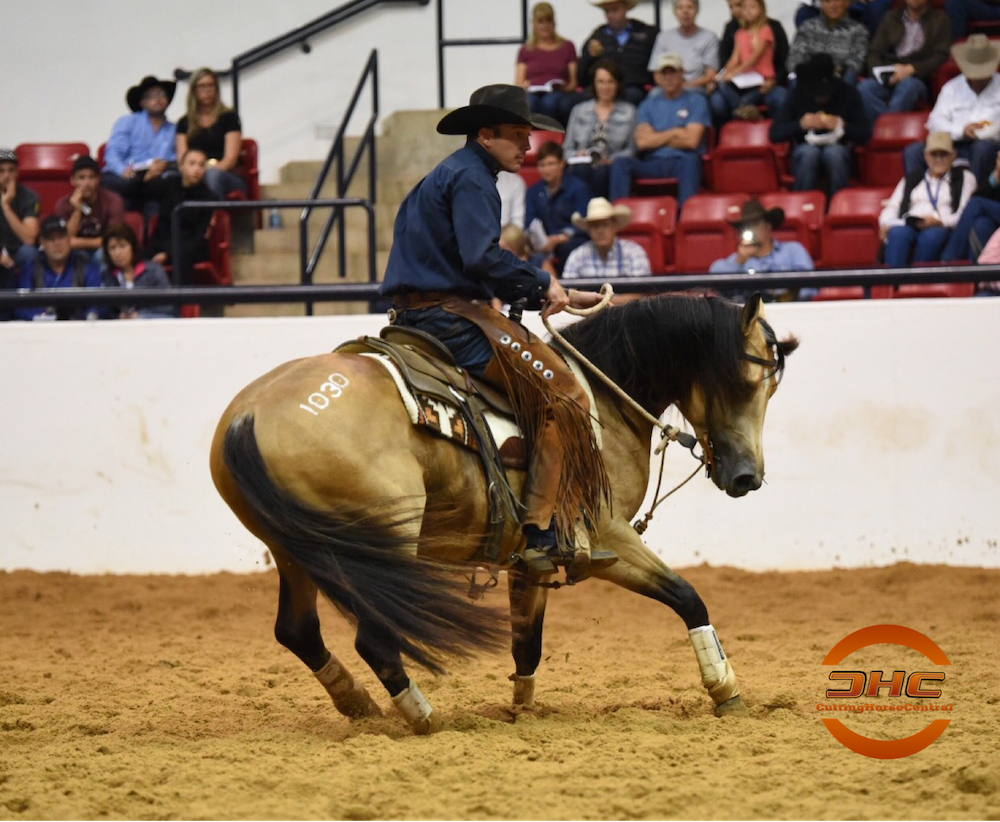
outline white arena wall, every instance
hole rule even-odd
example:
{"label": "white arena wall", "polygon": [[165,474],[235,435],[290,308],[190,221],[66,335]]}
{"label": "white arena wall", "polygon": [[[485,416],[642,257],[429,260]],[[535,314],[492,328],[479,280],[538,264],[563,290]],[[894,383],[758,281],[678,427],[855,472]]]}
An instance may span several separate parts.
{"label": "white arena wall", "polygon": [[[765,429],[767,484],[743,499],[729,499],[701,475],[659,508],[645,540],[670,564],[679,567],[705,562],[751,569],[813,569],[883,565],[898,561],[1000,567],[1000,387],[993,355],[1000,349],[1000,299],[773,305],[767,311],[779,335],[795,333],[803,340],[771,405]],[[382,316],[312,318],[0,324],[0,500],[0,568],[102,573],[256,571],[265,568],[265,548],[245,531],[214,491],[206,460],[216,421],[229,401],[246,383],[288,359],[326,351],[342,340],[379,331]],[[669,449],[666,488],[692,470],[691,458],[676,444]]]}

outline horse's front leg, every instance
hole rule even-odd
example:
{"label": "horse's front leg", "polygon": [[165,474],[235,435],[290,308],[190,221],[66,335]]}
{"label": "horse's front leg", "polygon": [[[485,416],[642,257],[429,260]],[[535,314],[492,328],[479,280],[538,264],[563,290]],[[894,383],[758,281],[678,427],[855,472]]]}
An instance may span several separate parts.
{"label": "horse's front leg", "polygon": [[513,697],[513,706],[534,707],[535,673],[541,657],[544,615],[547,601],[548,589],[530,583],[526,574],[510,568],[507,573],[512,629],[512,653],[515,664],[515,673],[509,678],[514,682]]}
{"label": "horse's front leg", "polygon": [[702,683],[716,704],[715,712],[719,716],[746,713],[746,707],[739,695],[739,685],[730,661],[726,655],[714,627],[710,623],[707,608],[693,586],[666,566],[643,542],[632,526],[625,520],[615,519],[602,529],[599,538],[603,545],[616,551],[620,560],[612,566],[595,571],[592,576],[604,579],[668,605],[681,617],[688,629],[691,642],[701,671]]}

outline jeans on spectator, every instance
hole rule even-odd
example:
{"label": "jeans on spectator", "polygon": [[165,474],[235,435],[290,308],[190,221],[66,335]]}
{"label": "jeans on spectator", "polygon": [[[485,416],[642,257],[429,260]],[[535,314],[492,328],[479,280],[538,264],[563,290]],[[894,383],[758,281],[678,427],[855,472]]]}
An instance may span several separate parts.
{"label": "jeans on spectator", "polygon": [[[33,269],[36,258],[39,251],[35,245],[23,244],[11,256],[14,264],[10,269],[0,266],[0,288],[11,290],[18,289],[21,272]],[[6,321],[14,318],[13,309],[0,309],[0,321]]]}
{"label": "jeans on spectator", "polygon": [[945,11],[952,23],[952,40],[959,40],[968,36],[968,21],[995,21],[1000,20],[1000,7],[983,0],[946,0]]}
{"label": "jeans on spectator", "polygon": [[568,122],[569,113],[574,103],[574,94],[557,91],[551,92],[532,92],[528,94],[529,107],[532,112],[545,115],[557,120],[564,125]]}
{"label": "jeans on spectator", "polygon": [[130,179],[109,171],[105,170],[101,175],[101,186],[120,195],[125,202],[125,209],[129,211],[142,211],[148,223],[152,216],[159,213],[159,204],[165,193],[164,178],[172,174],[177,174],[177,171],[167,171],[147,183],[144,178],[144,172],[140,172]]}
{"label": "jeans on spectator", "polygon": [[[625,100],[637,106],[646,99],[647,91],[643,86],[630,85],[624,87],[622,95]],[[654,91],[657,87],[653,86]]]}
{"label": "jeans on spectator", "polygon": [[718,128],[731,119],[736,108],[744,105],[759,106],[762,102],[766,104],[772,117],[785,100],[789,92],[786,88],[776,85],[768,92],[762,93],[759,88],[740,90],[733,83],[723,81],[709,99],[710,107],[712,111],[713,121]]}
{"label": "jeans on spectator", "polygon": [[[997,155],[1000,144],[995,140],[961,140],[954,143],[958,157],[967,160],[971,170],[978,180],[985,180],[994,169]],[[923,172],[928,168],[924,156],[925,143],[915,143],[906,147],[903,153],[905,173]]]}
{"label": "jeans on spectator", "polygon": [[611,164],[602,164],[598,165],[587,163],[568,165],[568,173],[581,180],[588,185],[594,197],[602,197],[610,199],[609,192],[609,187]]}
{"label": "jeans on spectator", "polygon": [[859,90],[866,113],[872,123],[882,114],[889,112],[913,112],[920,102],[927,99],[928,92],[926,84],[920,79],[914,76],[900,81],[890,88],[871,77],[861,82]]}
{"label": "jeans on spectator", "polygon": [[910,254],[912,249],[912,263],[940,261],[942,250],[947,242],[950,229],[940,226],[919,229],[906,225],[893,227],[888,232],[885,250],[885,264],[890,267],[907,267],[910,263]]}
{"label": "jeans on spectator", "polygon": [[226,199],[229,193],[238,191],[247,194],[246,183],[241,176],[233,172],[213,167],[208,167],[205,172],[204,181],[215,197],[220,200]]}
{"label": "jeans on spectator", "polygon": [[686,200],[698,192],[702,170],[701,152],[675,149],[667,149],[669,155],[646,159],[631,157],[618,157],[611,166],[609,186],[609,198],[613,201],[631,194],[633,179],[646,177],[675,177],[678,181],[678,201],[681,208]]}
{"label": "jeans on spectator", "polygon": [[941,255],[942,262],[951,262],[977,259],[980,251],[992,235],[1000,226],[1000,202],[979,196],[973,196],[968,202]]}
{"label": "jeans on spectator", "polygon": [[792,149],[790,160],[791,171],[794,178],[793,191],[816,190],[821,170],[825,172],[828,183],[828,197],[848,186],[851,168],[851,149],[848,145],[836,144],[825,146],[815,146],[801,142]]}

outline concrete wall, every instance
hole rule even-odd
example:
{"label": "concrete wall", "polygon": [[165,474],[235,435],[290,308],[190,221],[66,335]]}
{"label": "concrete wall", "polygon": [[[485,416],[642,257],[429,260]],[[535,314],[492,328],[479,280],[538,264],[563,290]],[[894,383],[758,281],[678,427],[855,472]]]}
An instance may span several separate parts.
{"label": "concrete wall", "polygon": [[[705,562],[757,569],[852,567],[907,561],[1000,567],[1000,386],[991,354],[1000,349],[1000,299],[772,305],[768,313],[780,335],[794,331],[803,341],[770,408],[765,431],[767,485],[744,499],[731,500],[700,476],[659,508],[645,539],[673,566]],[[0,567],[83,572],[169,572],[252,571],[264,568],[264,547],[247,533],[216,494],[207,469],[208,448],[219,415],[240,387],[285,360],[328,350],[341,340],[378,331],[382,317],[353,317],[0,325],[0,438]],[[669,449],[667,489],[694,465],[678,446]]]}
{"label": "concrete wall", "polygon": [[[297,0],[293,3],[275,3],[268,0],[175,0],[167,6],[112,0],[76,4],[53,0],[18,3],[8,0],[2,5],[4,43],[0,56],[0,147],[27,142],[85,141],[94,149],[107,139],[114,120],[125,112],[124,91],[148,74],[171,78],[174,68],[229,67],[233,56],[293,29],[340,5],[340,0]],[[241,109],[245,134],[259,140],[263,183],[276,181],[278,168],[291,160],[324,158],[370,49],[379,48],[381,64],[381,100],[383,116],[397,110],[437,108],[436,0],[430,6],[390,6],[367,14],[314,40],[310,56],[293,49],[246,73],[241,82]],[[447,106],[463,105],[472,90],[484,84],[512,81],[517,46],[455,47],[447,50]],[[520,36],[519,0],[444,0],[446,37]],[[553,0],[560,31],[578,46],[602,19],[601,13],[583,0]],[[725,0],[703,2],[699,23],[720,33],[728,14]],[[769,13],[783,20],[789,33],[796,0],[771,0]],[[175,121],[183,115],[187,85],[181,84],[168,114]],[[651,22],[655,17],[651,3],[641,3],[634,15]],[[349,133],[359,133],[369,115],[362,109]],[[669,3],[663,0],[665,26],[675,25]]]}

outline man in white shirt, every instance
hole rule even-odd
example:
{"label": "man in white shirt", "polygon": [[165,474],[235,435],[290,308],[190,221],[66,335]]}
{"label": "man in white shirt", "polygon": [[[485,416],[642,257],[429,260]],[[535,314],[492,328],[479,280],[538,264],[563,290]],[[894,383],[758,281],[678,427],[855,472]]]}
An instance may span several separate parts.
{"label": "man in white shirt", "polygon": [[638,276],[647,276],[651,274],[650,262],[644,248],[634,241],[617,238],[617,232],[629,224],[632,214],[631,209],[622,205],[613,205],[603,197],[589,200],[586,217],[576,212],[571,220],[575,227],[589,234],[590,241],[574,250],[569,257],[563,271],[563,279],[574,278],[596,278]]}
{"label": "man in white shirt", "polygon": [[[952,46],[951,53],[963,74],[943,85],[925,126],[929,132],[947,132],[953,139],[957,156],[968,161],[972,171],[978,180],[985,180],[994,167],[1000,144],[1000,75],[996,74],[1000,59],[1000,48],[982,34],[974,34],[967,41]],[[904,149],[904,164],[907,175],[926,170],[927,166],[924,156],[925,143],[915,143]]]}
{"label": "man in white shirt", "polygon": [[526,185],[524,179],[518,174],[502,170],[498,172],[496,183],[501,202],[501,228],[510,224],[515,225],[523,229],[525,225],[526,201]]}

